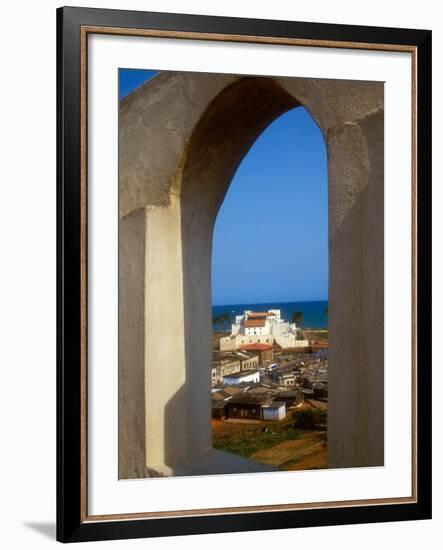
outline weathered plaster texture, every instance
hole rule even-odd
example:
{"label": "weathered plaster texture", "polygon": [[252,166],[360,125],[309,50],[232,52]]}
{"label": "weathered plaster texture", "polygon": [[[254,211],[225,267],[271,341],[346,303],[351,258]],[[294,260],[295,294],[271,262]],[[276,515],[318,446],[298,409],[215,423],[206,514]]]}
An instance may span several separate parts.
{"label": "weathered plaster texture", "polygon": [[144,337],[145,315],[144,301],[145,287],[144,283],[145,245],[145,212],[142,208],[131,213],[120,221],[119,232],[120,249],[119,266],[119,447],[127,450],[119,456],[119,478],[145,477],[146,454],[145,444],[146,402],[144,389],[145,369],[145,352]]}
{"label": "weathered plaster texture", "polygon": [[329,466],[335,467],[383,465],[384,447],[384,357],[384,303],[383,282],[384,278],[383,241],[383,111],[377,110],[351,124],[347,123],[328,135],[330,212],[329,217],[330,248],[329,301],[330,404],[328,415],[328,438]]}
{"label": "weathered plaster texture", "polygon": [[[174,73],[161,73],[120,102],[120,376],[128,379],[120,384],[120,413],[125,420],[120,423],[120,477],[139,477],[152,469],[169,474],[198,473],[197,462],[205,472],[244,471],[235,456],[211,451],[210,414],[211,308],[210,283],[212,232],[217,212],[239,163],[265,127],[287,110],[304,104],[319,125],[327,144],[329,173],[329,260],[330,268],[329,315],[331,349],[328,445],[330,467],[383,464],[383,87],[381,83]],[[138,212],[139,223],[128,222]],[[133,422],[134,410],[143,417]]]}

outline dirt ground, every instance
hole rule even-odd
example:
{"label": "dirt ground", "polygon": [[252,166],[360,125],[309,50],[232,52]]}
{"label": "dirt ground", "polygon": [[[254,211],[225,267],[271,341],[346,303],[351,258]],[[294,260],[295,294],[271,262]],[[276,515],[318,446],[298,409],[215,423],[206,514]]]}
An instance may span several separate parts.
{"label": "dirt ground", "polygon": [[287,441],[277,445],[269,449],[262,450],[250,456],[252,459],[263,463],[270,464],[285,470],[294,470],[309,469],[313,467],[326,467],[326,432],[307,432],[297,440]]}
{"label": "dirt ground", "polygon": [[[282,441],[247,455],[255,461],[275,466],[282,470],[301,470],[327,468],[327,454],[326,431],[322,430],[299,430],[295,439]],[[280,423],[261,422],[256,424],[229,423],[213,419],[212,424],[213,441],[216,447],[220,441],[252,438],[250,439],[255,440],[261,437],[265,429],[281,431],[285,427]]]}
{"label": "dirt ground", "polygon": [[298,460],[284,464],[280,469],[287,470],[304,470],[319,469],[323,469],[327,468],[327,448],[325,443],[314,450],[302,457]]}

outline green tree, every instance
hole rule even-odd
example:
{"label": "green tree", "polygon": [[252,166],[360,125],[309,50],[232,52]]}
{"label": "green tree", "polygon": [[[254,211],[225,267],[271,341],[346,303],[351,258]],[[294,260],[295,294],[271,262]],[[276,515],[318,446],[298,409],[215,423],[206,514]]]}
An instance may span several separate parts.
{"label": "green tree", "polygon": [[303,313],[299,311],[294,311],[292,315],[292,322],[296,324],[298,326],[300,326],[303,320]]}
{"label": "green tree", "polygon": [[213,317],[212,321],[214,325],[221,325],[225,326],[225,325],[230,323],[231,319],[231,315],[228,313],[223,313]]}
{"label": "green tree", "polygon": [[314,429],[317,427],[323,426],[327,421],[327,415],[326,411],[318,409],[303,409],[295,412],[293,417],[295,422],[294,423],[294,428],[307,429]]}

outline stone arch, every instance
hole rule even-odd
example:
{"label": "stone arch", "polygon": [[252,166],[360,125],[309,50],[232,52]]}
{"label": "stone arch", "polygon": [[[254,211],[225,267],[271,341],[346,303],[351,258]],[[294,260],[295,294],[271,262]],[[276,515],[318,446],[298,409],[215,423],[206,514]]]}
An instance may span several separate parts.
{"label": "stone arch", "polygon": [[330,374],[329,463],[333,467],[382,464],[383,460],[383,242],[383,173],[379,166],[383,156],[383,86],[379,83],[163,72],[120,102],[120,275],[119,386],[120,478],[144,477],[151,471],[169,474],[251,472],[251,463],[211,449],[210,424],[210,364],[211,360],[210,273],[212,230],[217,212],[239,163],[266,126],[285,111],[304,104],[322,130],[328,150],[330,271]]}

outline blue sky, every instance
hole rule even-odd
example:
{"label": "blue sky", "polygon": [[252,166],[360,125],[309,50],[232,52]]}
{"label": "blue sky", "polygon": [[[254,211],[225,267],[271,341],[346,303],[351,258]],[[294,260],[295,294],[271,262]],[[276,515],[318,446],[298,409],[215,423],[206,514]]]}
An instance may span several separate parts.
{"label": "blue sky", "polygon": [[152,77],[156,75],[158,71],[143,70],[127,69],[119,69],[119,98],[121,99]]}
{"label": "blue sky", "polygon": [[[328,240],[327,161],[325,144],[319,129],[306,109],[298,107],[280,116],[261,134],[244,158],[233,179],[218,215],[214,230],[212,266],[212,300],[215,305],[229,304],[326,300],[328,289]],[[150,71],[120,69],[120,98],[157,73]]]}

